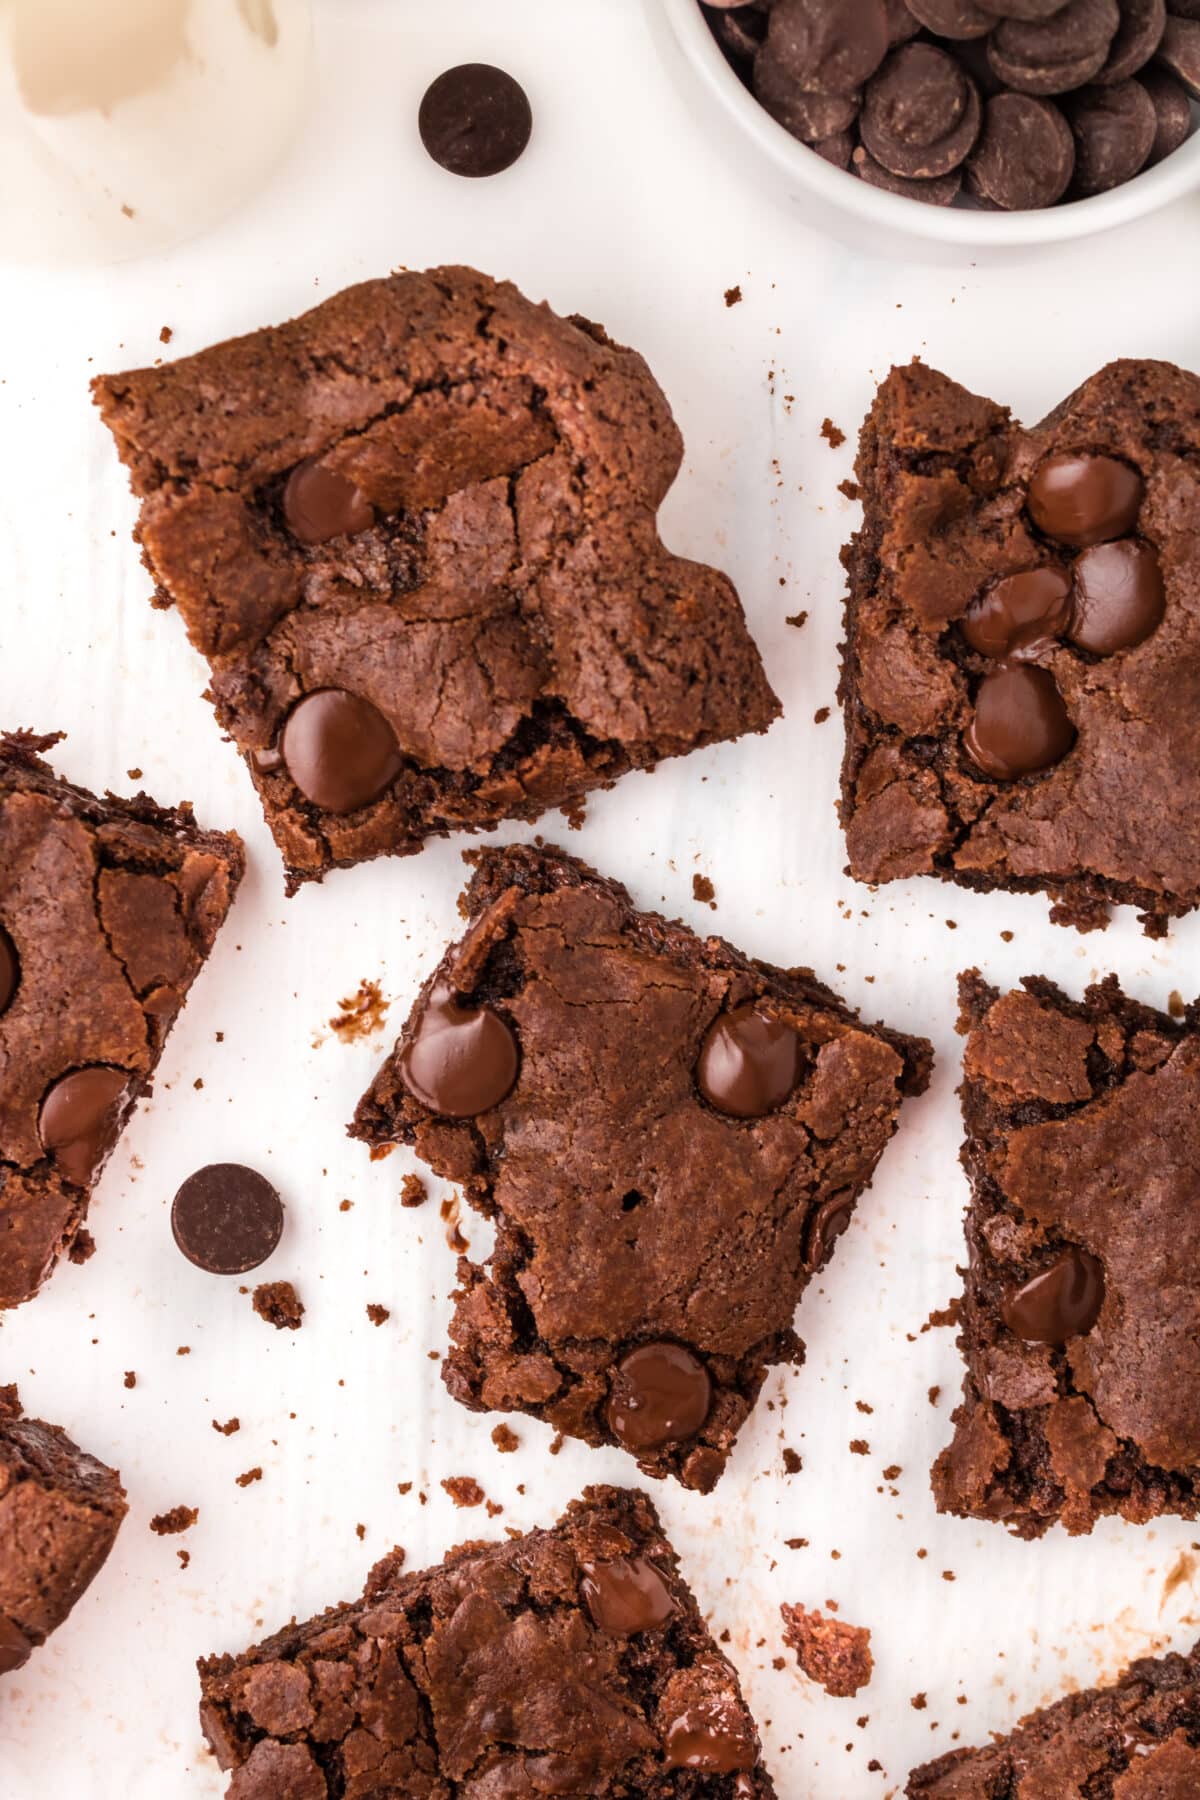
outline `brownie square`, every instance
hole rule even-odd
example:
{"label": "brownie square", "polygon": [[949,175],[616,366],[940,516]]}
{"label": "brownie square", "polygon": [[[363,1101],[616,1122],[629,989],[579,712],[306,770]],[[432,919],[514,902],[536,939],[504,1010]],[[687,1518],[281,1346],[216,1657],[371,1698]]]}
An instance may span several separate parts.
{"label": "brownie square", "polygon": [[59,1427],[22,1416],[16,1387],[0,1387],[0,1676],[19,1669],[66,1617],[106,1561],[128,1507],[118,1474],[82,1450]]}
{"label": "brownie square", "polygon": [[911,1772],[905,1791],[910,1800],[1063,1800],[1193,1800],[1200,1791],[1200,1648],[1198,1644],[1189,1654],[1136,1660],[1112,1685],[1074,1693],[1025,1717],[1011,1733],[982,1748],[956,1750]]}
{"label": "brownie square", "polygon": [[967,1371],[953,1439],[934,1466],[933,1485],[940,1510],[1005,1522],[1017,1535],[1032,1539],[1060,1520],[1072,1534],[1088,1533],[1101,1515],[1117,1513],[1139,1524],[1165,1512],[1195,1518],[1200,1490],[1200,1006],[1175,1019],[1127,998],[1112,976],[1073,1002],[1048,980],[1027,977],[1020,989],[1001,995],[973,970],[960,978],[961,1030],[967,1034],[961,1095],[967,1135],[962,1155],[972,1188],[966,1223],[969,1259],[959,1341]]}
{"label": "brownie square", "polygon": [[81,1261],[93,1246],[83,1226],[92,1190],[134,1104],[148,1089],[167,1036],[227,912],[244,869],[244,853],[237,835],[198,829],[188,805],[165,810],[143,794],[129,800],[96,796],[59,778],[40,754],[60,737],[19,732],[0,737],[0,1310],[31,1298],[65,1250]]}
{"label": "brownie square", "polygon": [[777,969],[636,907],[624,888],[555,848],[507,847],[469,853],[474,873],[460,904],[469,925],[422,990],[393,1051],[358,1107],[351,1134],[374,1146],[405,1142],[495,1224],[495,1248],[482,1266],[462,1257],[443,1379],[452,1395],[473,1410],[523,1410],[588,1443],[621,1443],[647,1472],[707,1492],[716,1482],[771,1364],[803,1358],[792,1316],[809,1279],[825,1262],[895,1127],[902,1097],[925,1088],[932,1054],[926,1041],[865,1024],[806,969]]}
{"label": "brownie square", "polygon": [[843,554],[849,576],[841,694],[846,726],[841,809],[852,876],[870,884],[925,873],[980,890],[1043,891],[1053,898],[1052,919],[1088,930],[1106,924],[1110,903],[1136,905],[1147,934],[1157,936],[1200,900],[1200,738],[1193,727],[1200,701],[1200,379],[1163,362],[1121,361],[1102,369],[1036,427],[1024,430],[1007,411],[918,363],[891,371],[862,430],[857,470],[864,508],[864,525]]}
{"label": "brownie square", "polygon": [[716,570],[669,554],[658,537],[654,515],[680,467],[683,444],[666,400],[642,359],[583,318],[562,318],[474,270],[447,267],[362,283],[293,321],[162,367],[98,379],[93,391],[142,503],[137,533],[162,606],[174,605],[212,673],[209,694],[221,725],[243,753],[286,865],[289,889],[336,866],[420,849],[425,838],[569,806],[630,770],[768,726],[779,712],[731,582]]}
{"label": "brownie square", "polygon": [[771,1800],[775,1793],[735,1671],[713,1642],[648,1498],[638,1492],[600,1486],[586,1490],[555,1526],[498,1543],[471,1543],[451,1552],[437,1568],[402,1576],[402,1551],[375,1566],[361,1599],[284,1630],[242,1655],[201,1660],[201,1724],[222,1768],[232,1773],[227,1800],[307,1800],[389,1794],[416,1800],[503,1800],[510,1795],[639,1796],[643,1800]]}

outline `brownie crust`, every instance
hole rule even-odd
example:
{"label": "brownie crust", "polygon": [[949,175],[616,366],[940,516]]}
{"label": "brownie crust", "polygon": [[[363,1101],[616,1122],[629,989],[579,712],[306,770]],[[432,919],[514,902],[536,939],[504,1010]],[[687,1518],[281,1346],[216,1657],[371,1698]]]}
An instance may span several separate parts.
{"label": "brownie crust", "polygon": [[[162,809],[143,794],[131,800],[96,796],[61,779],[41,756],[59,737],[20,732],[0,736],[0,952],[10,959],[14,985],[0,979],[0,1309],[30,1299],[64,1251],[86,1252],[91,1243],[81,1231],[92,1189],[128,1115],[147,1090],[169,1031],[228,911],[244,868],[244,851],[237,835],[198,829],[189,806]],[[84,1129],[75,1108],[76,1139],[55,1151],[47,1148],[47,1109],[66,1079],[94,1070],[115,1089],[108,1115]]]}
{"label": "brownie crust", "polygon": [[202,1728],[229,1780],[227,1800],[344,1800],[383,1792],[420,1800],[492,1800],[556,1793],[605,1800],[773,1800],[775,1792],[734,1670],[711,1638],[649,1500],[635,1490],[589,1488],[555,1526],[500,1543],[467,1543],[431,1570],[403,1576],[398,1552],[375,1567],[361,1599],[284,1630],[240,1656],[212,1656],[200,1661]]}
{"label": "brownie crust", "polygon": [[[462,1257],[444,1379],[452,1395],[474,1410],[524,1410],[589,1443],[631,1442],[612,1421],[617,1369],[643,1345],[678,1345],[713,1390],[704,1421],[669,1443],[637,1450],[640,1468],[705,1491],[714,1486],[771,1363],[801,1360],[804,1348],[792,1329],[794,1310],[812,1273],[823,1265],[896,1126],[901,1098],[925,1088],[932,1054],[926,1041],[864,1024],[808,971],[753,962],[724,941],[637,910],[625,889],[554,848],[510,847],[468,853],[474,872],[460,905],[469,923],[417,1000],[399,1040],[358,1107],[350,1134],[369,1144],[409,1143],[439,1175],[460,1183],[471,1205],[496,1223],[495,1249],[482,1266]],[[520,1046],[520,1071],[505,1098],[475,1117],[438,1117],[406,1084],[404,1057],[446,987],[506,1020]],[[695,1070],[714,1023],[753,1002],[796,1034],[803,1069],[788,1097],[757,1118],[734,1118],[705,1101]]]}
{"label": "brownie crust", "polygon": [[1020,1537],[1039,1537],[1057,1520],[1079,1535],[1108,1513],[1141,1523],[1167,1512],[1194,1519],[1200,1509],[1200,1287],[1195,1278],[1200,1249],[1195,1198],[1200,1182],[1200,1008],[1194,1002],[1178,1020],[1126,997],[1112,976],[1074,1002],[1048,980],[1032,977],[1003,997],[973,970],[960,978],[960,1029],[967,1034],[961,1093],[966,1131],[962,1157],[972,1188],[966,1223],[969,1260],[959,1342],[968,1367],[953,1440],[934,1465],[933,1484],[939,1510],[1002,1521]]}
{"label": "brownie crust", "polygon": [[[567,806],[632,769],[768,726],[779,712],[730,580],[714,569],[670,555],[659,540],[654,515],[681,465],[682,441],[664,396],[641,358],[582,317],[563,318],[472,269],[444,268],[361,283],[296,319],[166,366],[97,379],[93,392],[142,503],[137,534],[162,607],[174,605],[211,669],[210,700],[249,768],[294,887],[336,865],[418,850],[425,838]],[[301,701],[331,692],[347,698],[360,724],[355,750],[289,735]],[[288,483],[312,466],[345,502],[344,529],[313,543],[300,539],[331,524],[296,519]],[[371,761],[349,779],[350,755]]]}
{"label": "brownie crust", "polygon": [[1033,1800],[1034,1795],[1056,1800],[1191,1800],[1200,1790],[1200,1644],[1188,1654],[1139,1659],[1113,1685],[1078,1692],[1026,1717],[1010,1734],[985,1747],[958,1749],[911,1772],[905,1791],[910,1800]]}
{"label": "brownie crust", "polygon": [[[894,369],[881,387],[861,433],[857,470],[865,521],[843,554],[849,578],[840,696],[847,726],[840,809],[852,875],[870,884],[926,873],[978,890],[1043,891],[1053,899],[1052,919],[1086,929],[1105,925],[1111,904],[1135,905],[1150,936],[1200,901],[1200,820],[1193,802],[1200,779],[1200,746],[1192,725],[1200,702],[1200,379],[1165,362],[1119,361],[1104,367],[1036,427],[1023,430],[1007,411],[918,363]],[[967,747],[983,679],[999,666],[967,642],[963,617],[999,580],[1037,568],[1071,573],[1071,552],[1039,526],[1038,472],[1050,455],[1112,458],[1136,490],[1132,519],[1108,532],[1129,531],[1121,550],[1161,577],[1162,618],[1139,642],[1102,653],[1082,648],[1061,620],[1041,643],[1017,651],[1018,680],[1049,685],[1056,740],[1050,765],[1004,780],[985,773]]]}

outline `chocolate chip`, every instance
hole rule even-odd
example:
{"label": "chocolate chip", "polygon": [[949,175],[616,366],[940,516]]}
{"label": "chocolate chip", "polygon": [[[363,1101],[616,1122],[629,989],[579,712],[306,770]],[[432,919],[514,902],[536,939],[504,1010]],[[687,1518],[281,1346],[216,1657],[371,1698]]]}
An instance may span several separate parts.
{"label": "chocolate chip", "polygon": [[131,1079],[126,1071],[105,1065],[93,1065],[76,1070],[57,1081],[47,1092],[39,1114],[39,1134],[43,1147],[61,1173],[70,1181],[86,1187],[115,1145],[122,1123]]}
{"label": "chocolate chip", "polygon": [[919,34],[922,28],[921,22],[915,15],[906,0],[885,0],[885,5],[889,43],[893,47],[908,41]]}
{"label": "chocolate chip", "polygon": [[1082,197],[1104,192],[1131,179],[1144,166],[1150,154],[1157,129],[1157,118],[1151,98],[1139,83],[1131,79],[1106,87],[1097,86],[1085,87],[1064,99],[1063,106],[1076,143],[1074,192]]}
{"label": "chocolate chip", "polygon": [[1005,92],[988,99],[984,106],[981,134],[964,170],[967,187],[975,196],[1005,210],[1025,210],[1052,206],[1067,190],[1074,170],[1074,141],[1064,116],[1052,102],[1023,94]]}
{"label": "chocolate chip", "polygon": [[283,507],[286,520],[293,535],[306,545],[315,546],[341,536],[353,536],[372,527],[375,521],[374,510],[354,484],[322,463],[319,458],[311,458],[294,468],[284,488]]}
{"label": "chocolate chip", "polygon": [[670,1341],[644,1345],[626,1355],[616,1368],[607,1407],[607,1422],[620,1446],[636,1454],[656,1451],[694,1436],[707,1420],[712,1398],[712,1384],[706,1368],[692,1352]]}
{"label": "chocolate chip", "polygon": [[1100,655],[1109,655],[1144,641],[1160,624],[1165,609],[1165,591],[1157,553],[1151,545],[1133,538],[1097,545],[1082,552],[1074,563],[1074,615],[1069,635],[1074,644]]}
{"label": "chocolate chip", "polygon": [[820,93],[848,95],[861,86],[881,64],[889,46],[888,18],[884,0],[777,0],[771,12],[763,53],[801,88]]}
{"label": "chocolate chip", "polygon": [[476,178],[496,175],[513,165],[525,150],[532,132],[532,115],[528,98],[519,83],[503,70],[488,64],[470,63],[454,67],[437,78],[427,90],[420,104],[417,127],[429,156],[445,170],[461,176]]}
{"label": "chocolate chip", "polygon": [[367,700],[334,687],[310,692],[297,703],[285,722],[279,747],[289,775],[306,799],[324,811],[342,815],[367,805],[380,796],[404,766],[391,727],[379,711]]}
{"label": "chocolate chip", "polygon": [[704,4],[702,9],[714,35],[729,59],[735,66],[752,61],[766,36],[767,14],[754,5],[723,6],[714,4]]}
{"label": "chocolate chip", "polygon": [[807,1229],[804,1254],[805,1265],[811,1271],[818,1269],[824,1262],[834,1242],[847,1228],[853,1213],[854,1199],[853,1193],[840,1193],[823,1202],[817,1209]]}
{"label": "chocolate chip", "polygon": [[899,176],[886,169],[860,145],[851,155],[851,172],[874,187],[928,204],[948,206],[953,203],[961,190],[962,174],[960,169],[955,169],[944,176],[927,180]]}
{"label": "chocolate chip", "polygon": [[435,984],[418,1016],[415,1028],[400,1052],[399,1067],[403,1081],[411,1093],[433,1112],[449,1119],[478,1116],[499,1104],[512,1091],[520,1066],[517,1041],[509,1025],[489,1006],[464,1007],[447,983]]}
{"label": "chocolate chip", "polygon": [[980,4],[998,20],[1011,19],[1032,22],[1046,21],[1061,10],[1066,0],[980,0]]}
{"label": "chocolate chip", "polygon": [[998,579],[971,603],[961,622],[961,632],[970,646],[985,656],[998,660],[1035,655],[1063,634],[1071,620],[1071,582],[1062,570],[1049,565]]}
{"label": "chocolate chip", "polygon": [[0,1674],[11,1673],[23,1667],[31,1655],[33,1645],[18,1626],[4,1614],[0,1614]]}
{"label": "chocolate chip", "polygon": [[1003,20],[989,38],[988,56],[998,76],[1017,91],[1043,96],[1063,93],[1089,82],[1103,68],[1121,20],[1117,0],[1070,0],[1045,21]]}
{"label": "chocolate chip", "polygon": [[277,1191],[259,1172],[234,1162],[204,1166],[184,1180],[173,1200],[170,1223],[177,1247],[194,1266],[215,1274],[241,1274],[257,1267],[271,1255],[279,1243],[283,1226],[283,1206]]}
{"label": "chocolate chip", "polygon": [[810,147],[814,152],[832,165],[843,170],[848,170],[855,145],[855,138],[849,130],[814,142]]}
{"label": "chocolate chip", "polygon": [[6,1011],[16,994],[20,979],[20,966],[17,952],[10,935],[0,926],[0,1015]]}
{"label": "chocolate chip", "polygon": [[1121,22],[1105,63],[1094,79],[1098,85],[1116,84],[1139,72],[1148,63],[1160,44],[1166,24],[1166,0],[1121,0]]}
{"label": "chocolate chip", "polygon": [[964,736],[964,749],[980,769],[997,779],[1009,780],[1044,769],[1060,761],[1073,746],[1076,734],[1052,675],[1043,668],[1014,662],[985,677],[977,692],[973,719]]}
{"label": "chocolate chip", "polygon": [[791,77],[781,71],[778,64],[768,57],[760,56],[756,61],[753,78],[753,91],[764,108],[795,137],[805,142],[815,142],[846,130],[858,116],[861,96],[856,91],[848,95],[812,93],[799,88]]}
{"label": "chocolate chip", "polygon": [[1009,1330],[1025,1341],[1058,1345],[1090,1331],[1100,1314],[1104,1297],[1104,1272],[1100,1260],[1080,1248],[1068,1249],[1046,1268],[1004,1299],[1000,1311]]}
{"label": "chocolate chip", "polygon": [[1155,66],[1142,70],[1137,79],[1148,94],[1154,107],[1156,116],[1156,134],[1146,166],[1153,166],[1175,151],[1188,138],[1191,128],[1191,106],[1187,92],[1180,82],[1165,70]]}
{"label": "chocolate chip", "polygon": [[794,1029],[764,1014],[751,1002],[718,1016],[705,1035],[696,1068],[697,1085],[704,1098],[720,1112],[742,1119],[759,1118],[781,1106],[795,1087],[803,1064],[802,1040]]}
{"label": "chocolate chip", "polygon": [[1145,487],[1140,474],[1126,463],[1106,455],[1067,452],[1050,455],[1038,465],[1028,487],[1028,508],[1036,526],[1049,538],[1078,549],[1129,534],[1136,525]]}
{"label": "chocolate chip", "polygon": [[969,0],[908,0],[909,9],[922,25],[944,37],[957,41],[984,37],[993,30],[996,22],[994,16]]}
{"label": "chocolate chip", "polygon": [[629,1636],[659,1627],[676,1612],[676,1603],[660,1572],[644,1557],[619,1557],[607,1562],[584,1562],[580,1593],[584,1605],[598,1628],[613,1635]]}
{"label": "chocolate chip", "polygon": [[717,1774],[730,1773],[753,1768],[757,1759],[755,1746],[743,1716],[722,1696],[705,1696],[668,1725],[666,1731],[666,1758],[668,1766]]}
{"label": "chocolate chip", "polygon": [[1193,99],[1200,100],[1200,20],[1171,16],[1167,21],[1158,53],[1159,60],[1171,74],[1175,75]]}
{"label": "chocolate chip", "polygon": [[910,178],[938,178],[958,167],[975,144],[981,125],[981,104],[977,90],[952,56],[930,44],[912,43],[892,53],[878,75],[868,84],[860,124],[862,143],[870,155],[892,174]]}

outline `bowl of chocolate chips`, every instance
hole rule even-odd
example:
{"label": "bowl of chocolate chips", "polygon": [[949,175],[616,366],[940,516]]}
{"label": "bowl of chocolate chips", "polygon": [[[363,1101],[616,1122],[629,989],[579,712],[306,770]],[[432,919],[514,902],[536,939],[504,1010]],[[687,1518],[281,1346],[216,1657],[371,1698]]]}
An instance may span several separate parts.
{"label": "bowl of chocolate chips", "polygon": [[698,97],[720,109],[760,168],[768,162],[794,198],[810,207],[854,218],[884,238],[893,234],[970,247],[1036,245],[1087,235],[1136,218],[1200,187],[1200,0],[654,0],[654,10]]}

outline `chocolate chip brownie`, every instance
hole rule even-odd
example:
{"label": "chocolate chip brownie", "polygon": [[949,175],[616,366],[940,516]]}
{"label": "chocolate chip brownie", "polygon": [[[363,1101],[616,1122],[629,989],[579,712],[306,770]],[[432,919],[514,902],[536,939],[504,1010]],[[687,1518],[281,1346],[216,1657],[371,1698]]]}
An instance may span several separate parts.
{"label": "chocolate chip brownie", "polygon": [[78,1448],[60,1427],[23,1417],[16,1387],[0,1388],[0,1676],[19,1669],[47,1636],[61,1625],[107,1559],[128,1507],[118,1474]]}
{"label": "chocolate chip brownie", "polygon": [[444,1382],[472,1410],[524,1410],[589,1443],[620,1443],[646,1472],[707,1492],[716,1482],[771,1363],[802,1358],[792,1316],[811,1275],[824,1264],[895,1128],[902,1097],[925,1088],[932,1052],[924,1040],[865,1025],[808,971],[775,969],[636,907],[623,888],[553,848],[510,847],[470,853],[475,872],[461,903],[469,928],[426,984],[392,1053],[358,1107],[351,1134],[372,1145],[407,1142],[496,1226],[495,1250],[483,1266],[462,1258]]}
{"label": "chocolate chip brownie", "polygon": [[399,1552],[373,1569],[362,1599],[286,1629],[240,1656],[214,1656],[201,1661],[201,1724],[223,1770],[232,1771],[227,1800],[320,1800],[385,1792],[417,1800],[500,1800],[509,1795],[638,1796],[643,1800],[772,1800],[775,1793],[735,1671],[712,1640],[647,1497],[611,1487],[587,1489],[552,1530],[536,1530],[506,1542],[466,1544],[429,1571],[402,1576]]}
{"label": "chocolate chip brownie", "polygon": [[0,1308],[14,1306],[34,1295],[64,1249],[81,1258],[92,1246],[83,1224],[92,1190],[137,1099],[146,1093],[172,1023],[213,944],[243,872],[244,852],[236,835],[198,829],[188,806],[162,809],[143,794],[131,800],[97,797],[59,778],[41,755],[60,737],[19,732],[0,737]]}
{"label": "chocolate chip brownie", "polygon": [[973,1191],[966,1222],[969,1261],[960,1340],[968,1367],[953,1440],[934,1466],[933,1487],[940,1510],[1005,1522],[1019,1537],[1039,1537],[1057,1519],[1073,1534],[1087,1533],[1101,1515],[1116,1513],[1137,1524],[1168,1512],[1194,1519],[1200,1509],[1200,1252],[1200,1003],[1177,1020],[1127,998],[1112,976],[1074,1003],[1049,981],[1034,977],[1003,997],[974,971],[960,977],[961,1029],[967,1033],[962,1096],[967,1135],[963,1155]]}
{"label": "chocolate chip brownie", "polygon": [[970,888],[1047,892],[1055,921],[1089,929],[1106,924],[1110,903],[1135,904],[1150,936],[1200,901],[1200,740],[1194,728],[1200,690],[1200,378],[1164,363],[1124,360],[1100,370],[1036,428],[1023,429],[1001,408],[918,363],[893,370],[880,389],[862,432],[857,470],[864,506],[864,525],[844,553],[849,579],[841,694],[846,726],[841,809],[852,875],[870,884],[928,872]]}
{"label": "chocolate chip brownie", "polygon": [[210,695],[220,722],[244,755],[287,868],[289,886],[382,853],[412,853],[428,836],[537,816],[664,758],[767,727],[779,712],[730,581],[717,571],[666,552],[654,516],[681,463],[682,442],[666,401],[642,359],[583,318],[562,318],[471,269],[446,268],[362,283],[277,330],[264,330],[168,366],[97,380],[94,393],[142,502],[138,534],[162,606],[175,605],[211,670]]}
{"label": "chocolate chip brownie", "polygon": [[910,1800],[1015,1800],[1045,1796],[1045,1800],[1193,1800],[1200,1791],[1200,1648],[1198,1644],[1189,1654],[1137,1660],[1110,1686],[1078,1692],[1026,1717],[1011,1733],[982,1748],[956,1750],[911,1772],[905,1792]]}

